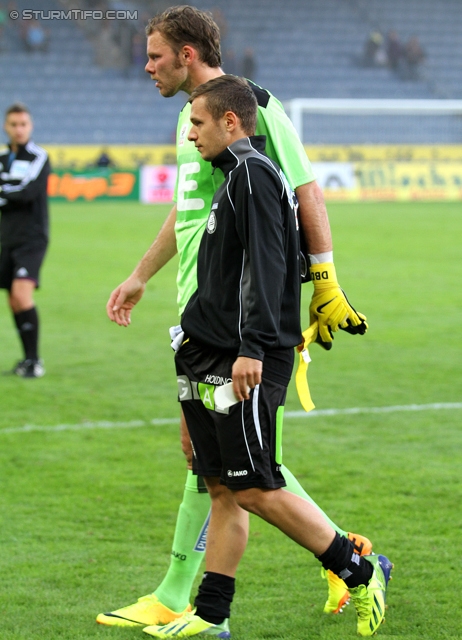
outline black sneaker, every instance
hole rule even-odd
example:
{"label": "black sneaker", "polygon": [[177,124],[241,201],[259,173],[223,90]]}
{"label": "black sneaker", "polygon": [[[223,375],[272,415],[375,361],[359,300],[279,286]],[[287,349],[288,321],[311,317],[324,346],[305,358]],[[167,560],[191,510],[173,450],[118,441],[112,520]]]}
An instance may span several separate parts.
{"label": "black sneaker", "polygon": [[26,359],[26,360],[19,362],[13,370],[14,374],[24,378],[39,378],[44,376],[45,372],[42,359]]}
{"label": "black sneaker", "polygon": [[26,364],[25,371],[23,374],[23,378],[39,378],[45,376],[45,370],[42,359],[37,359],[35,360],[26,360]]}

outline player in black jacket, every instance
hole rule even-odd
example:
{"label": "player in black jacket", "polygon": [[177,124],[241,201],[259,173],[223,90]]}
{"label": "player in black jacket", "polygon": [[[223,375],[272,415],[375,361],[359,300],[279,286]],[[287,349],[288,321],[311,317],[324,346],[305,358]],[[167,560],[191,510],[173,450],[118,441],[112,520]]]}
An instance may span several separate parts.
{"label": "player in black jacket", "polygon": [[[205,160],[222,169],[226,178],[214,197],[198,255],[198,286],[181,317],[184,340],[175,357],[180,395],[193,446],[193,472],[204,477],[213,504],[207,537],[206,570],[195,601],[196,610],[163,626],[149,626],[143,630],[154,637],[186,637],[205,634],[230,639],[228,620],[234,592],[234,577],[247,540],[247,520],[242,509],[257,514],[314,554],[326,569],[343,578],[358,612],[359,635],[373,635],[384,616],[386,584],[392,566],[385,556],[358,556],[350,539],[338,535],[313,504],[283,489],[285,482],[280,470],[282,414],[293,362],[293,348],[302,341],[300,322],[300,275],[298,229],[295,198],[278,166],[263,154],[265,137],[254,137],[258,102],[247,82],[234,76],[222,75],[196,88],[190,96],[192,127],[188,136]],[[225,403],[220,390],[231,380],[236,402]]]}
{"label": "player in black jacket", "polygon": [[14,104],[6,111],[4,128],[9,138],[9,145],[0,151],[0,288],[8,289],[8,300],[23,347],[24,359],[17,364],[12,373],[29,379],[43,376],[45,371],[38,352],[39,320],[33,297],[34,289],[39,286],[39,272],[46,252],[49,234],[47,188],[47,184],[50,167],[47,152],[30,140],[33,126],[30,113],[27,107],[21,104]]}
{"label": "player in black jacket", "polygon": [[300,325],[300,276],[298,227],[295,196],[278,166],[264,154],[266,136],[253,136],[238,140],[212,160],[213,167],[220,167],[226,178],[214,196],[210,213],[198,256],[198,289],[189,301],[182,318],[182,327],[187,334],[214,348],[236,351],[238,355],[265,361],[276,349],[280,357],[285,351],[292,370],[293,348],[302,341]]}

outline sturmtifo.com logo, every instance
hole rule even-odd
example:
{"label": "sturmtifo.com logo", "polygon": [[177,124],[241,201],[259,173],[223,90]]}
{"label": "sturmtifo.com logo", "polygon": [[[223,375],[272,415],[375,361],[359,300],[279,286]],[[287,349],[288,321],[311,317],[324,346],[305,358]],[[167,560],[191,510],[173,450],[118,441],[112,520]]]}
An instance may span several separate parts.
{"label": "sturmtifo.com logo", "polygon": [[89,19],[98,20],[138,20],[138,10],[131,11],[119,9],[115,10],[72,9],[64,10],[36,10],[26,9],[20,12],[16,10],[10,10],[9,17],[13,20],[20,19],[25,20],[85,20]]}

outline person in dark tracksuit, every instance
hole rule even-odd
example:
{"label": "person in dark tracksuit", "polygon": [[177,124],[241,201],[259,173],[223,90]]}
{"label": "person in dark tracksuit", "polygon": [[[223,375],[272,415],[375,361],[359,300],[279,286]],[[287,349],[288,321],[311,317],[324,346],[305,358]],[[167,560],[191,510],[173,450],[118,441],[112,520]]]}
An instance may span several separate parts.
{"label": "person in dark tracksuit", "polygon": [[30,112],[25,105],[17,103],[6,110],[4,128],[10,143],[0,151],[0,287],[7,290],[9,303],[23,348],[24,356],[10,373],[27,378],[36,378],[44,376],[45,370],[38,351],[39,335],[39,319],[33,296],[34,291],[39,285],[39,273],[47,248],[49,236],[47,185],[50,168],[47,152],[30,139],[33,127]]}
{"label": "person in dark tracksuit", "polygon": [[[225,179],[214,196],[198,252],[197,271],[198,288],[188,302],[181,319],[183,338],[175,357],[180,401],[186,418],[193,450],[193,473],[204,477],[212,504],[206,551],[206,570],[194,603],[195,611],[188,612],[168,624],[147,626],[143,632],[159,638],[207,635],[230,639],[229,618],[235,587],[235,574],[247,542],[247,510],[261,517],[318,557],[324,568],[343,578],[357,610],[359,635],[372,635],[383,617],[386,586],[391,564],[385,556],[358,556],[351,540],[339,535],[311,503],[283,488],[281,433],[285,397],[292,370],[295,347],[301,343],[300,308],[301,277],[296,199],[279,167],[264,154],[265,136],[254,136],[258,106],[254,93],[246,80],[224,74],[197,87],[190,95],[192,126],[188,134],[204,160],[223,171]],[[220,391],[224,385],[231,384],[235,399],[226,404]]]}

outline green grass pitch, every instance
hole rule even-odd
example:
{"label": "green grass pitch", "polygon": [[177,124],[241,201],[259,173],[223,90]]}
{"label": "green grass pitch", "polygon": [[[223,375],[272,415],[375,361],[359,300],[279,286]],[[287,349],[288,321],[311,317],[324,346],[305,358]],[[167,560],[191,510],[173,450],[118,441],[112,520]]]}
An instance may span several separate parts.
{"label": "green grass pitch", "polygon": [[[167,329],[177,322],[175,299],[175,259],[152,280],[128,330],[108,321],[104,308],[111,290],[127,276],[153,240],[169,208],[117,203],[52,205],[52,242],[36,298],[42,321],[42,351],[48,374],[39,381],[0,376],[0,639],[5,640],[90,640],[142,638],[141,630],[109,629],[95,624],[96,614],[125,605],[155,588],[167,568],[176,513],[186,473],[178,442],[176,387]],[[310,387],[317,410],[460,403],[451,409],[327,415],[286,419],[283,460],[331,518],[344,527],[371,537],[376,551],[387,554],[396,565],[388,596],[389,610],[378,637],[434,640],[460,638],[462,626],[460,602],[462,507],[461,472],[461,349],[462,341],[460,265],[461,203],[363,204],[331,204],[329,208],[334,237],[337,274],[353,305],[368,316],[370,331],[362,338],[336,333],[334,347],[329,354],[314,345],[309,372]],[[232,624],[233,639],[327,640],[356,638],[354,608],[333,619],[321,614],[326,592],[317,561],[262,521],[252,518],[249,546],[238,573]],[[21,354],[8,309],[0,305],[0,370],[10,369]],[[286,411],[301,410],[292,385]],[[312,286],[304,287],[304,323]]]}

